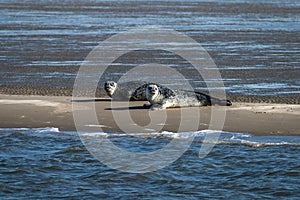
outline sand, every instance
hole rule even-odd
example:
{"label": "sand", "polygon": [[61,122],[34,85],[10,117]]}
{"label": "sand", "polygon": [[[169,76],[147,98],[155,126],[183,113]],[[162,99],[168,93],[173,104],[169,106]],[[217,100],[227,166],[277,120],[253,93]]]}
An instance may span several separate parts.
{"label": "sand", "polygon": [[[257,135],[300,135],[300,105],[292,104],[249,103],[241,103],[233,102],[233,106],[229,107],[216,106],[212,107],[201,107],[168,109],[167,111],[151,111],[141,106],[146,102],[130,102],[129,107],[123,104],[118,105],[112,104],[110,100],[102,98],[95,101],[94,99],[85,99],[73,102],[75,104],[74,109],[84,113],[89,107],[94,102],[98,119],[98,123],[91,123],[86,118],[86,123],[81,126],[97,131],[100,127],[103,132],[124,132],[124,128],[120,128],[116,122],[120,123],[122,127],[124,126],[130,130],[136,130],[135,127],[142,127],[144,131],[167,131],[178,132],[180,121],[184,124],[180,132],[195,130],[195,121],[198,126],[197,130],[212,129],[209,126],[212,108],[217,112],[226,110],[226,116],[223,131],[245,132]],[[63,131],[76,131],[73,115],[72,101],[72,97],[63,96],[59,97],[55,96],[33,96],[11,95],[0,95],[0,104],[1,108],[0,113],[0,128],[27,128],[56,127]],[[148,126],[150,122],[150,115],[163,116],[166,112],[166,121],[156,121],[154,127]],[[121,116],[129,111],[134,123],[128,123],[126,117],[115,120],[115,116]],[[200,118],[192,115],[181,117],[181,112],[191,113],[200,111]]]}

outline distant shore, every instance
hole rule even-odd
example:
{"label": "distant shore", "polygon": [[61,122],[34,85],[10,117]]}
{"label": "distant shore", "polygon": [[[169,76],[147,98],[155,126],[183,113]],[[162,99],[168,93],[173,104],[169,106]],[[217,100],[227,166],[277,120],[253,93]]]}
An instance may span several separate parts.
{"label": "distant shore", "polygon": [[[1,108],[0,113],[0,128],[27,128],[50,127],[55,127],[65,131],[76,131],[73,117],[72,106],[72,97],[68,96],[40,96],[18,95],[0,95],[0,104]],[[257,135],[300,135],[300,105],[294,104],[255,103],[245,103],[233,102],[233,106],[227,107],[225,123],[222,131],[241,132],[245,132]],[[128,111],[128,107],[123,107],[123,109],[113,109],[109,99],[98,99],[95,103],[98,119],[100,124],[86,124],[86,126],[101,126],[104,132],[122,132],[116,123],[113,116],[113,110],[117,114],[121,114],[121,112]],[[140,126],[144,126],[148,124],[150,119],[148,115],[152,112],[162,112],[160,111],[150,111],[141,107],[145,102],[130,102],[129,109],[130,114],[135,123]],[[166,123],[162,125],[161,131],[178,131],[178,125],[180,122],[181,109],[167,109],[167,119]],[[182,108],[185,109],[200,109],[201,118],[200,118],[198,130],[204,130],[209,128],[211,107],[206,107],[194,108]],[[79,102],[80,106],[85,110],[86,103],[95,101],[92,99],[88,99],[85,101]],[[191,122],[196,119],[189,115],[190,119],[184,119]],[[218,106],[214,109],[219,110],[224,109],[224,107]],[[188,128],[181,131],[189,131]]]}

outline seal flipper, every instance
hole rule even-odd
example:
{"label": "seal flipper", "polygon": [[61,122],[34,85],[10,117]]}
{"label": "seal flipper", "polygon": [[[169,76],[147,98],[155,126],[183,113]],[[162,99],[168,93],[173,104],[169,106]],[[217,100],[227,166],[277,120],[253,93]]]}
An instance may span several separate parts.
{"label": "seal flipper", "polygon": [[227,100],[222,100],[215,98],[211,98],[211,104],[214,105],[229,106],[233,105],[232,104],[232,102],[231,101],[226,99]]}
{"label": "seal flipper", "polygon": [[232,104],[233,103],[229,100],[226,100],[226,106],[231,106]]}

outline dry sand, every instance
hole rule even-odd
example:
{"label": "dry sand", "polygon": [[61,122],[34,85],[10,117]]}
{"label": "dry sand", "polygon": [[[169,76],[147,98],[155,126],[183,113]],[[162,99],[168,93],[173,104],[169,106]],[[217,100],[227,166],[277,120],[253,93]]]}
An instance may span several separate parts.
{"label": "dry sand", "polygon": [[[135,127],[140,126],[145,127],[144,130],[152,131],[152,129],[177,132],[181,121],[185,124],[184,128],[180,131],[188,131],[193,130],[192,128],[195,122],[199,123],[198,130],[208,129],[210,121],[211,113],[212,108],[216,111],[221,111],[226,109],[226,116],[223,131],[246,132],[258,135],[300,135],[300,105],[282,104],[252,103],[235,103],[230,107],[223,107],[219,106],[213,107],[189,108],[184,108],[168,109],[166,112],[167,121],[158,121],[153,129],[148,127],[150,120],[150,115],[159,115],[165,113],[165,111],[151,111],[142,107],[145,102],[130,102],[129,108],[125,106],[112,107],[111,102],[107,99],[98,99],[95,101],[92,99],[85,99],[83,100],[74,102],[77,110],[85,111],[91,103],[95,102],[96,110],[99,123],[91,123],[87,122],[84,126],[98,130],[100,126],[104,132],[117,132],[122,131],[116,123],[113,115],[120,116],[129,111],[134,123],[130,124],[125,124],[127,128],[134,130]],[[0,104],[1,108],[0,113],[0,128],[11,128],[26,127],[30,128],[45,127],[56,127],[61,130],[72,131],[76,130],[73,117],[72,102],[72,97],[27,96],[9,95],[0,95]],[[200,118],[190,115],[186,116],[181,120],[181,111],[193,112],[200,110]],[[127,123],[125,118],[118,122],[122,123]]]}

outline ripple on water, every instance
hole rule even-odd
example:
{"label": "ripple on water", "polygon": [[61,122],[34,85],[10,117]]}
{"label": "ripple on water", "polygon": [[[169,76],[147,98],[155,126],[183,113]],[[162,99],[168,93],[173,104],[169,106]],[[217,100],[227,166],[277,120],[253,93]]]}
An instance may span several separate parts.
{"label": "ripple on water", "polygon": [[[85,150],[76,133],[72,132],[58,132],[54,128],[46,129],[1,129],[0,135],[2,144],[1,151],[1,184],[6,185],[0,189],[3,195],[17,198],[28,197],[37,198],[46,197],[50,198],[73,197],[79,198],[83,197],[96,198],[133,198],[137,196],[141,198],[152,198],[157,197],[178,199],[194,197],[198,198],[221,197],[234,197],[238,193],[243,198],[274,198],[282,195],[296,198],[296,193],[299,183],[299,174],[300,164],[298,156],[300,140],[298,136],[255,136],[245,133],[231,133],[223,132],[213,149],[206,157],[199,159],[198,154],[204,137],[210,131],[202,131],[193,133],[196,137],[190,148],[175,162],[163,169],[145,174],[135,174],[125,173],[111,169],[102,164]],[[113,140],[115,145],[134,151],[145,148],[144,144],[148,145],[147,150],[156,150],[163,143],[173,138],[181,138],[179,133],[164,132],[156,135],[152,133],[148,135],[136,134],[136,141],[133,134],[126,135],[117,133],[109,134],[90,134],[91,139],[103,137]],[[268,144],[259,146],[255,145],[244,145],[248,143]],[[28,140],[32,140],[29,146]],[[186,132],[182,137],[186,137]]]}

